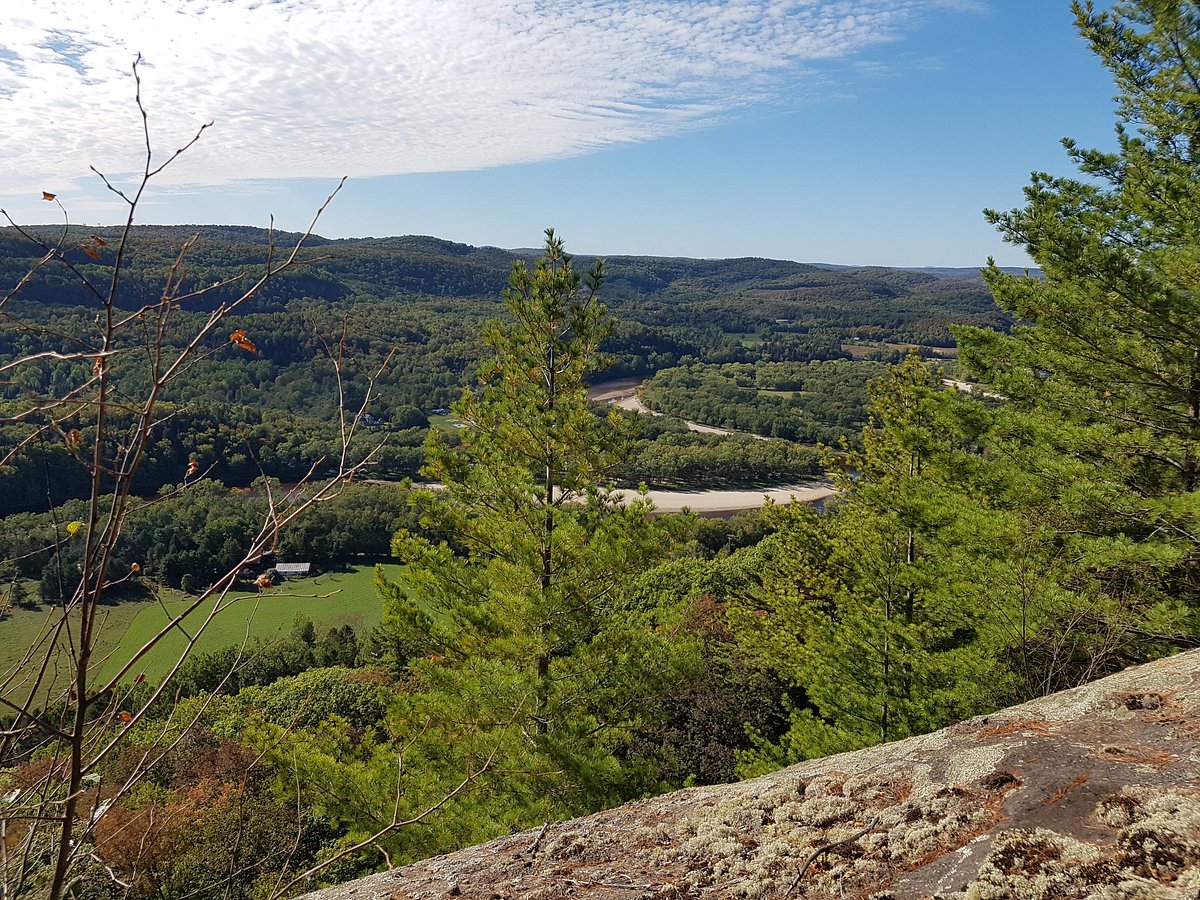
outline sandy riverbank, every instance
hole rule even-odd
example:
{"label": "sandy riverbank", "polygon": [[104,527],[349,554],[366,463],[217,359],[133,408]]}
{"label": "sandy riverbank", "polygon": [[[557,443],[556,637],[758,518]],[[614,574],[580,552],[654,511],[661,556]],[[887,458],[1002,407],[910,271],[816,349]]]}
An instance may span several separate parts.
{"label": "sandy riverbank", "polygon": [[[724,516],[745,510],[761,508],[768,500],[778,504],[786,504],[793,501],[804,503],[820,503],[831,497],[837,492],[828,480],[750,489],[687,491],[652,490],[647,493],[659,512],[677,512],[687,508],[702,516]],[[662,415],[642,405],[636,393],[643,380],[638,378],[624,378],[603,382],[593,386],[588,393],[589,400],[611,403],[628,410],[650,415]],[[695,432],[733,435],[737,432],[687,421],[686,426]],[[637,493],[633,491],[621,491],[622,496],[631,497]],[[751,435],[760,440],[768,439],[759,435]]]}
{"label": "sandy riverbank", "polygon": [[[722,515],[765,506],[768,499],[777,504],[787,504],[791,502],[812,503],[824,502],[837,492],[829,481],[817,481],[805,483],[757,489],[690,491],[650,490],[647,495],[653,502],[657,511],[668,513],[681,511],[686,508],[700,515]],[[623,496],[629,498],[636,496],[635,491],[618,491]]]}
{"label": "sandy riverbank", "polygon": [[[830,481],[815,481],[805,483],[758,488],[694,491],[650,490],[646,494],[654,504],[655,512],[670,513],[679,512],[686,508],[702,516],[727,516],[741,511],[761,508],[769,501],[783,505],[793,502],[808,503],[822,503],[838,493]],[[615,492],[621,499],[631,500],[639,494],[636,490],[623,489]],[[442,485],[433,483],[417,483],[412,486],[417,489],[440,490]],[[365,483],[399,484],[395,482],[367,479]]]}

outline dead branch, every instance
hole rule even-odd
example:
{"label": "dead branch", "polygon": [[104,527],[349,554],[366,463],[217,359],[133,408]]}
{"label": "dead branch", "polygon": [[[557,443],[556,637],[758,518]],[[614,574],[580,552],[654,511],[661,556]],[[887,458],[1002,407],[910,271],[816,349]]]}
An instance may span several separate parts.
{"label": "dead branch", "polygon": [[784,893],[782,897],[787,898],[796,890],[810,866],[820,857],[838,848],[855,842],[873,830],[878,823],[880,817],[876,816],[866,827],[846,838],[825,845],[817,849],[808,857],[793,881]]}

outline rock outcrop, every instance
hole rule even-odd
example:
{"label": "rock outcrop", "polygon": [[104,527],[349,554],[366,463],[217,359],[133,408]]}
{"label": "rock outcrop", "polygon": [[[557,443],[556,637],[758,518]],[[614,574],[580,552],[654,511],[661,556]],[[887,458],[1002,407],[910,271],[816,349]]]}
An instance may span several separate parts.
{"label": "rock outcrop", "polygon": [[806,763],[743,783],[686,790],[515,835],[314,894],[314,900],[411,900],[452,897],[474,900],[578,898],[682,900],[686,898],[961,898],[967,900],[1090,898],[1097,900],[1196,900],[1200,895],[1200,650],[1131,669],[1079,688],[961,723],[935,733]]}

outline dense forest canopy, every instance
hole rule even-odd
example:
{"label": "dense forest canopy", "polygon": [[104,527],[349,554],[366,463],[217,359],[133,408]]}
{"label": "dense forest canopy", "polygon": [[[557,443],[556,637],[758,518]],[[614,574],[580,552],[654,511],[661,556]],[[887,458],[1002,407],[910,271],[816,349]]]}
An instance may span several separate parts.
{"label": "dense forest canopy", "polygon": [[[446,409],[470,383],[484,349],[480,337],[486,320],[507,314],[497,298],[513,262],[529,253],[474,247],[426,237],[330,240],[312,236],[306,245],[307,263],[270,279],[230,322],[251,339],[252,351],[215,333],[207,338],[184,379],[175,380],[162,398],[173,406],[137,476],[136,490],[147,495],[179,480],[191,460],[229,486],[248,486],[261,474],[291,483],[335,451],[339,410],[357,407],[364,398],[353,379],[339,385],[333,360],[347,357],[359,371],[381,369],[373,385],[369,420],[386,444],[372,457],[371,470],[379,479],[415,476],[423,460],[421,445],[431,411]],[[681,365],[798,363],[847,358],[844,342],[952,346],[951,324],[1005,325],[979,278],[944,278],[920,272],[872,268],[840,270],[766,259],[704,260],[618,256],[606,261],[605,301],[617,319],[603,346],[609,363],[591,379],[649,375]],[[0,329],[0,362],[27,359],[0,378],[0,412],[40,396],[61,396],[90,376],[87,336],[95,321],[95,300],[78,275],[98,285],[111,274],[118,229],[72,227],[65,233],[63,258],[46,265],[5,305],[10,317]],[[136,226],[132,230],[114,305],[130,312],[157,301],[186,239],[197,238],[177,270],[182,299],[162,337],[168,347],[181,348],[209,314],[261,273],[268,243],[297,237],[238,226]],[[797,392],[777,426],[763,424],[765,399],[719,415],[681,406],[672,412],[712,424],[812,443],[835,443],[861,426],[866,384],[856,363],[828,384],[839,399],[821,395],[826,389]],[[660,484],[713,484],[717,471],[742,484],[815,474],[814,455],[780,466],[779,460],[740,471],[719,462],[738,442],[718,452],[694,437],[671,439],[689,444],[685,460],[676,448],[660,454],[645,442],[621,478]],[[86,494],[89,480],[61,443],[45,443],[0,467],[0,513],[38,510]],[[44,252],[13,227],[0,229],[0,289],[16,286]],[[129,392],[146,389],[149,377],[133,331],[115,339],[110,364]],[[0,421],[0,436],[12,445],[22,441],[22,425]],[[57,241],[64,231],[42,227],[26,233]],[[836,413],[829,404],[844,402],[858,413]],[[88,436],[88,425],[82,421],[62,424]],[[877,350],[882,359],[899,351]]]}
{"label": "dense forest canopy", "polygon": [[[619,256],[607,257],[606,304],[621,321],[660,326],[697,325],[704,320],[729,332],[750,331],[781,318],[809,330],[835,331],[844,326],[876,325],[892,329],[889,338],[942,345],[951,340],[947,325],[980,316],[980,324],[1004,322],[979,278],[944,277],[919,271],[867,267],[842,269],[758,258],[713,260]],[[344,301],[369,300],[396,304],[393,312],[422,301],[456,298],[479,302],[493,315],[501,312],[497,300],[511,265],[523,253],[487,247],[478,248],[426,236],[329,240],[314,236],[307,240],[309,264],[284,275],[257,296],[247,311],[277,311],[306,298],[339,308]],[[184,273],[192,287],[230,280],[260,268],[270,232],[243,226],[135,226],[127,263],[127,276],[117,300],[124,309],[154,301],[185,237],[199,236]],[[66,271],[49,271],[21,291],[23,304],[88,306],[86,292]],[[0,284],[14,286],[42,254],[12,227],[0,228]],[[86,275],[103,275],[111,263],[102,247],[97,259],[84,250],[93,235],[114,241],[118,229],[72,227],[68,233],[66,258]],[[194,308],[208,308],[232,298],[239,282],[232,280],[228,287],[207,294]],[[57,240],[62,230],[43,226],[28,230],[47,240]],[[579,255],[577,264],[588,266],[594,259]],[[275,234],[275,239],[285,243],[295,235]]]}

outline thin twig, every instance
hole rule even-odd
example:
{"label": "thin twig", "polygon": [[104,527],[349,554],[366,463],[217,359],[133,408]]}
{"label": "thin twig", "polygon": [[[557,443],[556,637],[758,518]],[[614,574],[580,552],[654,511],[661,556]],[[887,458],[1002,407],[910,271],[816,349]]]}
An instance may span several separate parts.
{"label": "thin twig", "polygon": [[537,836],[527,851],[530,855],[534,856],[538,853],[541,844],[547,832],[550,823],[547,819],[543,824]]}
{"label": "thin twig", "polygon": [[807,859],[793,881],[783,895],[784,899],[790,896],[801,882],[809,867],[820,857],[842,846],[855,842],[875,828],[879,820],[877,815],[867,826],[847,838],[824,845],[813,852]]}

